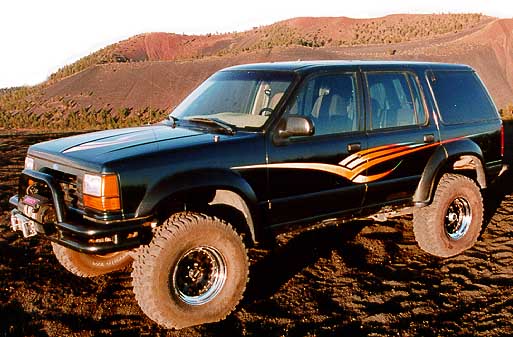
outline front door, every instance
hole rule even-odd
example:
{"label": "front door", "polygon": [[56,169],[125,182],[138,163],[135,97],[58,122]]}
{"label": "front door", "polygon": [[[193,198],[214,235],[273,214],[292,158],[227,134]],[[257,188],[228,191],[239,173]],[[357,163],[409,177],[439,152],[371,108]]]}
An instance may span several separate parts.
{"label": "front door", "polygon": [[268,163],[270,206],[270,223],[275,226],[291,223],[301,220],[312,220],[318,218],[334,216],[357,209],[361,206],[364,192],[364,184],[359,183],[362,175],[352,161],[356,157],[356,153],[363,150],[367,147],[361,111],[362,104],[360,91],[359,79],[356,72],[330,73],[316,76],[306,79],[286,108],[285,117],[289,115],[297,115],[310,118],[316,128],[313,136],[293,137],[282,142],[275,139],[269,141],[268,150]]}

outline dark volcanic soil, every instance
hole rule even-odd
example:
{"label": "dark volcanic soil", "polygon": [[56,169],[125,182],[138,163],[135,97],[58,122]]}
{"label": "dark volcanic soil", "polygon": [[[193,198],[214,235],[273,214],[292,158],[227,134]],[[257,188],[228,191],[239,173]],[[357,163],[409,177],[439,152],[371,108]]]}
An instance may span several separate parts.
{"label": "dark volcanic soil", "polygon": [[279,238],[278,247],[272,250],[251,250],[252,265],[246,297],[236,311],[223,322],[175,331],[161,329],[146,317],[138,307],[131,290],[131,278],[128,270],[92,279],[78,278],[64,270],[54,257],[48,243],[38,238],[24,239],[8,229],[8,197],[15,192],[17,174],[21,170],[26,149],[30,144],[51,138],[56,135],[0,137],[0,336],[236,336],[240,335],[257,336],[381,336],[385,335],[402,336],[504,336],[513,334],[513,316],[511,312],[513,301],[513,197],[506,195],[513,191],[513,179],[508,176],[487,191],[486,202],[491,218],[480,240],[474,248],[454,258],[440,259],[425,254],[416,245],[411,229],[411,218],[407,217],[383,223],[364,221],[329,226]]}

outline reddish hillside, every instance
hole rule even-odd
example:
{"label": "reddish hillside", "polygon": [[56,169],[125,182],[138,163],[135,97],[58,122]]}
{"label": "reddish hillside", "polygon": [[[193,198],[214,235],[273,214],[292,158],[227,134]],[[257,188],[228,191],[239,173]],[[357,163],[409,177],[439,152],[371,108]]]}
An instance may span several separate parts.
{"label": "reddish hillside", "polygon": [[[513,97],[511,94],[513,87],[513,19],[505,19],[501,20],[496,20],[482,29],[463,37],[463,38],[455,43],[455,45],[478,46],[490,54],[484,56],[479,65],[482,75],[490,86],[490,88],[499,106],[504,107],[506,103],[513,103]],[[489,67],[490,63],[494,67]]]}
{"label": "reddish hillside", "polygon": [[192,59],[216,55],[236,54],[242,52],[267,48],[296,46],[327,47],[379,44],[384,44],[413,41],[445,35],[467,30],[491,20],[491,18],[476,14],[414,15],[406,15],[402,14],[370,19],[355,19],[344,17],[304,17],[289,19],[265,27],[256,27],[251,30],[240,33],[197,35],[179,35],[171,33],[152,33],[142,34],[117,43],[114,47],[112,52],[125,59],[135,61],[176,60]]}
{"label": "reddish hillside", "polygon": [[201,56],[214,54],[228,47],[233,40],[233,35],[214,35],[195,36],[181,35],[170,33],[149,33],[142,34],[116,44],[115,53],[123,56],[132,61],[151,61],[168,60],[189,59],[196,58]]}
{"label": "reddish hillside", "polygon": [[[382,18],[361,20],[346,18],[297,18],[235,34],[192,36],[163,33],[142,34],[104,49],[102,52],[113,53],[118,62],[85,67],[88,63],[84,61],[81,65],[86,69],[61,79],[57,76],[52,81],[36,89],[29,90],[23,95],[9,95],[22,104],[9,104],[21,113],[15,116],[33,115],[56,119],[66,118],[71,113],[94,114],[96,110],[118,119],[122,111],[128,108],[130,112],[124,112],[122,118],[137,112],[144,115],[151,109],[167,110],[174,106],[204,79],[217,70],[227,66],[246,63],[304,59],[389,59],[435,61],[469,64],[477,70],[489,89],[498,107],[503,108],[513,101],[513,64],[512,43],[513,20],[501,20],[475,15],[395,15]],[[105,60],[103,53],[95,53],[95,59]],[[4,116],[4,127],[19,127],[6,121]],[[37,116],[39,126],[49,124]],[[313,43],[325,47],[308,47]],[[0,113],[2,109],[2,95],[0,95]],[[135,60],[143,62],[119,62],[128,60]],[[398,43],[390,42],[399,39]]]}
{"label": "reddish hillside", "polygon": [[[166,108],[174,105],[194,87],[214,71],[226,66],[252,62],[304,59],[395,59],[437,61],[470,64],[478,71],[490,89],[498,105],[502,107],[513,100],[513,55],[511,51],[513,20],[495,20],[479,28],[471,29],[465,32],[434,38],[428,41],[366,46],[310,48],[297,46],[276,48],[269,50],[242,53],[181,62],[146,62],[109,64],[97,66],[53,84],[45,90],[44,100],[49,102],[56,97],[73,97],[78,103],[105,106],[143,108],[147,106]],[[166,43],[161,38],[170,34],[147,34],[136,37],[132,41],[145,42],[148,54],[151,59],[160,59],[174,55],[182,49],[171,47],[171,41],[185,41],[181,35],[174,35],[175,40],[166,39]],[[292,25],[300,25],[306,30],[319,21],[309,18],[299,18],[285,22]],[[341,18],[328,18],[325,23],[328,27]],[[349,23],[355,20],[343,18]],[[219,44],[221,39],[215,38]]]}

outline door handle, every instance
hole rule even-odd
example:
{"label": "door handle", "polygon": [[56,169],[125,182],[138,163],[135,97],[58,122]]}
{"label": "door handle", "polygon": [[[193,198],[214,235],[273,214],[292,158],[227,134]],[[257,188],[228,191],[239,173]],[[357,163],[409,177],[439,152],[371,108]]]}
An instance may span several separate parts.
{"label": "door handle", "polygon": [[347,147],[347,151],[350,153],[355,152],[361,150],[361,144],[359,143],[351,143],[353,144],[348,144]]}
{"label": "door handle", "polygon": [[425,134],[423,137],[424,144],[425,143],[433,143],[435,140],[434,134]]}

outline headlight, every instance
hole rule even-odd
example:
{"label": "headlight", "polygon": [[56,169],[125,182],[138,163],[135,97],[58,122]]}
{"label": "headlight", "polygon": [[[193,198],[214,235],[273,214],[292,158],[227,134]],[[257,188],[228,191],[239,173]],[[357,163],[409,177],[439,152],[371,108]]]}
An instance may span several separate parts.
{"label": "headlight", "polygon": [[120,210],[120,200],[118,180],[116,175],[99,175],[85,174],[83,181],[83,206],[102,211],[111,211]]}
{"label": "headlight", "polygon": [[24,168],[27,169],[33,170],[34,168],[34,159],[30,157],[27,156],[25,159],[25,161]]}
{"label": "headlight", "polygon": [[83,193],[89,195],[100,197],[102,196],[102,176],[93,175],[87,174],[84,175],[83,186]]}

